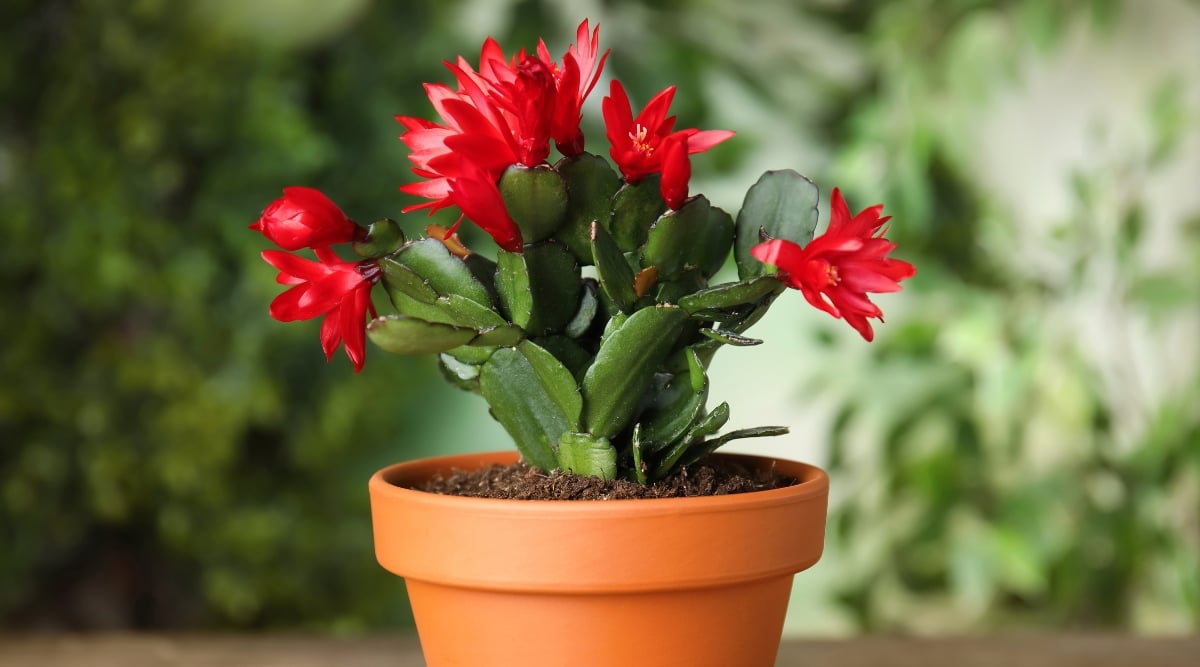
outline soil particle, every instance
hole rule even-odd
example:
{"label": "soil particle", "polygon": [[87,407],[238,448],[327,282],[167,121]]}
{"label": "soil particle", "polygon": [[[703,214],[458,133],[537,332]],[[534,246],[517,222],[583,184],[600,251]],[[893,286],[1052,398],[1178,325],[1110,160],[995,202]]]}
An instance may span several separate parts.
{"label": "soil particle", "polygon": [[486,498],[528,500],[606,500],[724,495],[786,487],[795,484],[797,480],[771,469],[761,470],[726,460],[714,459],[683,468],[673,476],[645,485],[626,480],[605,480],[558,471],[547,473],[524,463],[502,466],[493,466],[470,472],[455,470],[448,475],[435,477],[419,488],[424,491],[441,494]]}

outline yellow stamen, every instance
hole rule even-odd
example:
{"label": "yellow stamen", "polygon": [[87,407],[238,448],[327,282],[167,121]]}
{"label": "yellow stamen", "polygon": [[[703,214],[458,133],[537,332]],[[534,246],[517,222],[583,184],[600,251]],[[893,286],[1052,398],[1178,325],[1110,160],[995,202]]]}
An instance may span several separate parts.
{"label": "yellow stamen", "polygon": [[634,130],[628,133],[628,137],[633,143],[635,149],[644,155],[648,156],[654,151],[654,147],[649,143],[649,133],[647,128],[639,123],[634,125]]}
{"label": "yellow stamen", "polygon": [[836,285],[840,283],[840,275],[836,266],[829,264],[826,267],[826,277],[829,285]]}

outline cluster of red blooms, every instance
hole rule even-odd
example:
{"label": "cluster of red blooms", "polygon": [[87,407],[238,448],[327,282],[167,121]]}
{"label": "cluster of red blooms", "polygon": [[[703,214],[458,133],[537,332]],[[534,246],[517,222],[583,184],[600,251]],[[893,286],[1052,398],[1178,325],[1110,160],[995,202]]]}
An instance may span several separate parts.
{"label": "cluster of red blooms", "polygon": [[[600,53],[597,32],[585,20],[578,28],[575,42],[557,63],[540,40],[534,55],[522,50],[508,59],[494,39],[485,40],[477,70],[461,57],[447,65],[458,85],[427,84],[424,90],[442,122],[407,116],[396,117],[406,130],[400,138],[410,149],[415,173],[424,180],[402,186],[401,191],[431,200],[403,210],[456,208],[509,252],[522,252],[522,232],[508,214],[497,184],[511,165],[537,166],[548,160],[551,140],[563,157],[577,156],[585,149],[580,125],[583,103],[599,79],[608,52]],[[343,341],[356,370],[361,370],[365,354],[365,317],[374,313],[369,291],[381,278],[377,260],[344,261],[329,246],[363,240],[365,232],[323,194],[310,188],[290,187],[250,226],[287,251],[314,249],[316,262],[283,251],[266,250],[262,257],[280,271],[277,281],[292,286],[271,303],[271,315],[282,322],[324,316],[320,340],[329,359]],[[834,191],[832,220],[828,232],[804,248],[784,240],[771,240],[753,249],[755,258],[778,267],[780,276],[818,308],[845,319],[869,341],[873,336],[867,317],[881,318],[881,312],[864,294],[899,290],[898,281],[914,274],[911,264],[885,257],[895,245],[881,238],[881,205],[870,208],[851,218],[838,190]],[[674,211],[686,202],[691,171],[689,155],[704,152],[734,135],[722,130],[674,129],[675,117],[667,114],[676,89],[672,86],[656,94],[636,117],[622,85],[614,79],[602,108],[611,157],[628,184],[659,174],[662,199]]]}

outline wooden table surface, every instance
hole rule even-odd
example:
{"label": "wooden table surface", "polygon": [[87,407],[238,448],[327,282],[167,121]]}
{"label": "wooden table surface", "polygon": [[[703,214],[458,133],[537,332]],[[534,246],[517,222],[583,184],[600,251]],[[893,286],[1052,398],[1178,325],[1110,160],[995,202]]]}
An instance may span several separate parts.
{"label": "wooden table surface", "polygon": [[[424,667],[416,637],[326,638],[275,636],[38,635],[18,636],[0,636],[0,667]],[[1200,667],[1200,637],[1164,639],[1069,635],[1065,636],[1024,636],[926,640],[922,639],[871,638],[844,640],[788,640],[781,646],[777,667],[925,667],[944,665],[963,667]]]}

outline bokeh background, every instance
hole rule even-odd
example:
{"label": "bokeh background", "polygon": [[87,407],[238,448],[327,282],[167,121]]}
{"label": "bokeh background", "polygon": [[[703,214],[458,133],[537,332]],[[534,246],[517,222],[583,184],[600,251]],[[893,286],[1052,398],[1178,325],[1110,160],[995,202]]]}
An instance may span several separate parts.
{"label": "bokeh background", "polygon": [[680,86],[674,109],[684,126],[735,129],[739,138],[695,160],[694,190],[735,212],[746,188],[767,168],[793,168],[845,191],[854,209],[884,201],[899,255],[920,267],[904,292],[878,298],[888,316],[872,346],[792,293],[754,331],[767,345],[722,351],[714,365],[714,402],[731,401],[734,427],[786,423],[793,435],[738,448],[811,460],[829,468],[834,483],[827,556],[797,581],[787,632],[802,635],[1088,630],[1176,633],[1200,630],[1200,3],[1183,0],[811,0],[307,1],[7,0],[0,13],[0,630],[189,629],[352,633],[401,629],[410,622],[401,584],[372,561],[365,479],[375,468],[407,457],[508,447],[481,400],[444,384],[432,359],[397,358],[372,349],[359,376],[341,355],[328,365],[319,351],[316,323],[281,325],[266,315],[278,287],[258,254],[265,240],[245,228],[286,184],[320,186],[360,221],[389,216],[418,231],[428,220],[400,214],[399,184],[412,179],[393,114],[432,116],[420,83],[450,79],[440,63],[461,53],[474,60],[487,34],[511,50],[544,36],[559,55],[584,16],[600,23],[602,44],[613,49],[603,82],[585,112],[591,151],[606,152],[597,108],[609,75],[623,79],[637,105],[668,84]]}

